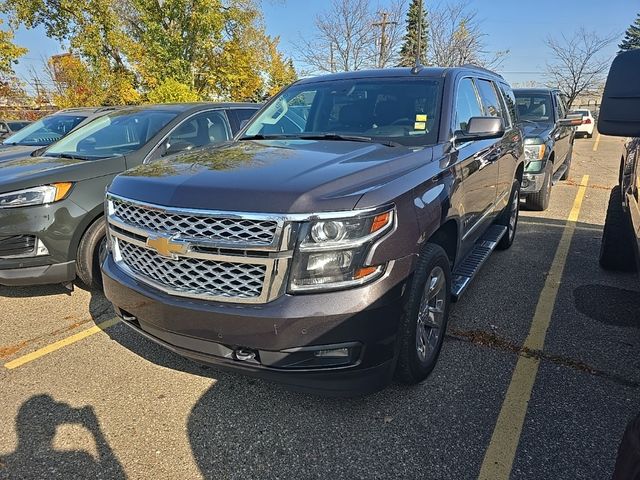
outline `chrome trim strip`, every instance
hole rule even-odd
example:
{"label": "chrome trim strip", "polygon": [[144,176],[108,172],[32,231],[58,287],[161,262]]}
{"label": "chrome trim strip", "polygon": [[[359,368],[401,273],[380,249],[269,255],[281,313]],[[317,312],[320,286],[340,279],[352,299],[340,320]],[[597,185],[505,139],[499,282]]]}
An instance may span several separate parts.
{"label": "chrome trim strip", "polygon": [[302,214],[280,213],[244,212],[236,211],[225,211],[202,209],[195,209],[165,206],[126,198],[113,193],[107,192],[107,200],[112,198],[116,200],[145,208],[152,209],[166,213],[170,213],[199,216],[208,216],[235,219],[241,219],[265,221],[299,222],[316,220],[349,218],[378,213],[382,213],[393,208],[393,204],[387,204],[382,206],[353,210],[349,210],[329,212],[306,213]]}

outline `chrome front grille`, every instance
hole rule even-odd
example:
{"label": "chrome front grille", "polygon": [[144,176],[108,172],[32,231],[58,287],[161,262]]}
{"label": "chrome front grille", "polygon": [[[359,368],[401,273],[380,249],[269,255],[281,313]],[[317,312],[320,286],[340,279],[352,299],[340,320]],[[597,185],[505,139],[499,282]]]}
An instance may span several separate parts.
{"label": "chrome front grille", "polygon": [[259,298],[262,292],[266,275],[266,264],[236,263],[185,257],[173,259],[164,257],[152,250],[122,240],[118,242],[119,252],[123,262],[135,273],[182,294],[192,296],[209,296],[240,299]]}
{"label": "chrome front grille", "polygon": [[179,209],[142,203],[107,194],[108,222],[113,258],[121,269],[138,280],[171,295],[235,303],[267,303],[284,293],[286,275],[292,254],[292,224],[280,216]]}
{"label": "chrome front grille", "polygon": [[126,224],[155,232],[160,232],[172,235],[179,235],[186,238],[201,239],[214,242],[219,241],[230,245],[234,244],[246,246],[265,246],[272,245],[277,234],[279,225],[277,220],[221,217],[206,213],[196,214],[192,212],[186,213],[180,213],[143,207],[137,204],[125,201],[113,200],[112,205],[113,209],[112,214]]}

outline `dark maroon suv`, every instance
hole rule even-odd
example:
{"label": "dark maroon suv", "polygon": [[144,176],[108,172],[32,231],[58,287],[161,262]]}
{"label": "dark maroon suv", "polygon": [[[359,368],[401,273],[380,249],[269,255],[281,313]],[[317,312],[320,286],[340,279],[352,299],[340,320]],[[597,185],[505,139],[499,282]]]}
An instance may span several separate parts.
{"label": "dark maroon suv", "polygon": [[331,394],[366,392],[385,386],[393,376],[407,383],[421,382],[433,369],[442,345],[451,301],[461,294],[494,248],[508,248],[514,240],[518,218],[519,190],[524,168],[523,143],[512,90],[501,76],[477,67],[445,69],[427,68],[362,71],[302,80],[285,89],[256,114],[234,141],[149,163],[118,176],[107,191],[109,253],[103,265],[104,289],[125,323],[143,335],[193,360],[281,381],[300,388]]}

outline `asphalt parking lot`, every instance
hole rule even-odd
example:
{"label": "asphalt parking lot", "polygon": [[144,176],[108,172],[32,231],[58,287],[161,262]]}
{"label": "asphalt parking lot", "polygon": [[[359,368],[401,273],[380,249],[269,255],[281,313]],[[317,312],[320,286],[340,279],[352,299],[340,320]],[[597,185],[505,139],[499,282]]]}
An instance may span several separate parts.
{"label": "asphalt parking lot", "polygon": [[77,289],[70,295],[60,286],[0,289],[0,478],[205,478],[209,479],[246,478],[601,479],[611,477],[618,444],[626,423],[640,411],[640,295],[636,276],[603,272],[598,265],[598,253],[609,191],[617,180],[621,140],[594,135],[594,139],[576,139],[570,180],[555,185],[547,212],[522,211],[516,240],[511,250],[495,253],[460,301],[452,309],[448,335],[437,368],[424,384],[411,388],[395,385],[365,398],[329,399],[294,393],[278,385],[229,374],[193,364],[136,335],[115,320],[109,305],[100,294]]}

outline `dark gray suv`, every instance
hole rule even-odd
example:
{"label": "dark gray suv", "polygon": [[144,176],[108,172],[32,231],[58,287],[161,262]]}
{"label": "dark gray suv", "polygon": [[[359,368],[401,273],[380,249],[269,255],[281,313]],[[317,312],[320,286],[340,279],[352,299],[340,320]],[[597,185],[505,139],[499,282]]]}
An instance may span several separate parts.
{"label": "dark gray suv", "polygon": [[520,184],[524,170],[523,143],[512,91],[503,78],[479,67],[360,71],[298,81],[277,95],[254,117],[234,141],[160,160],[128,171],[116,177],[107,192],[109,251],[102,268],[105,293],[127,325],[166,347],[198,361],[286,382],[297,387],[336,394],[370,391],[386,384],[394,373],[408,384],[422,381],[434,367],[442,345],[451,300],[459,297],[493,249],[510,247],[517,227]]}
{"label": "dark gray suv", "polygon": [[239,128],[241,120],[249,117],[259,108],[253,104],[200,104],[150,105],[120,109],[104,115],[67,135],[35,156],[28,156],[0,163],[0,285],[23,285],[72,282],[77,276],[88,286],[100,287],[98,255],[104,234],[103,210],[105,189],[115,175],[127,169],[175,153],[229,140]]}

